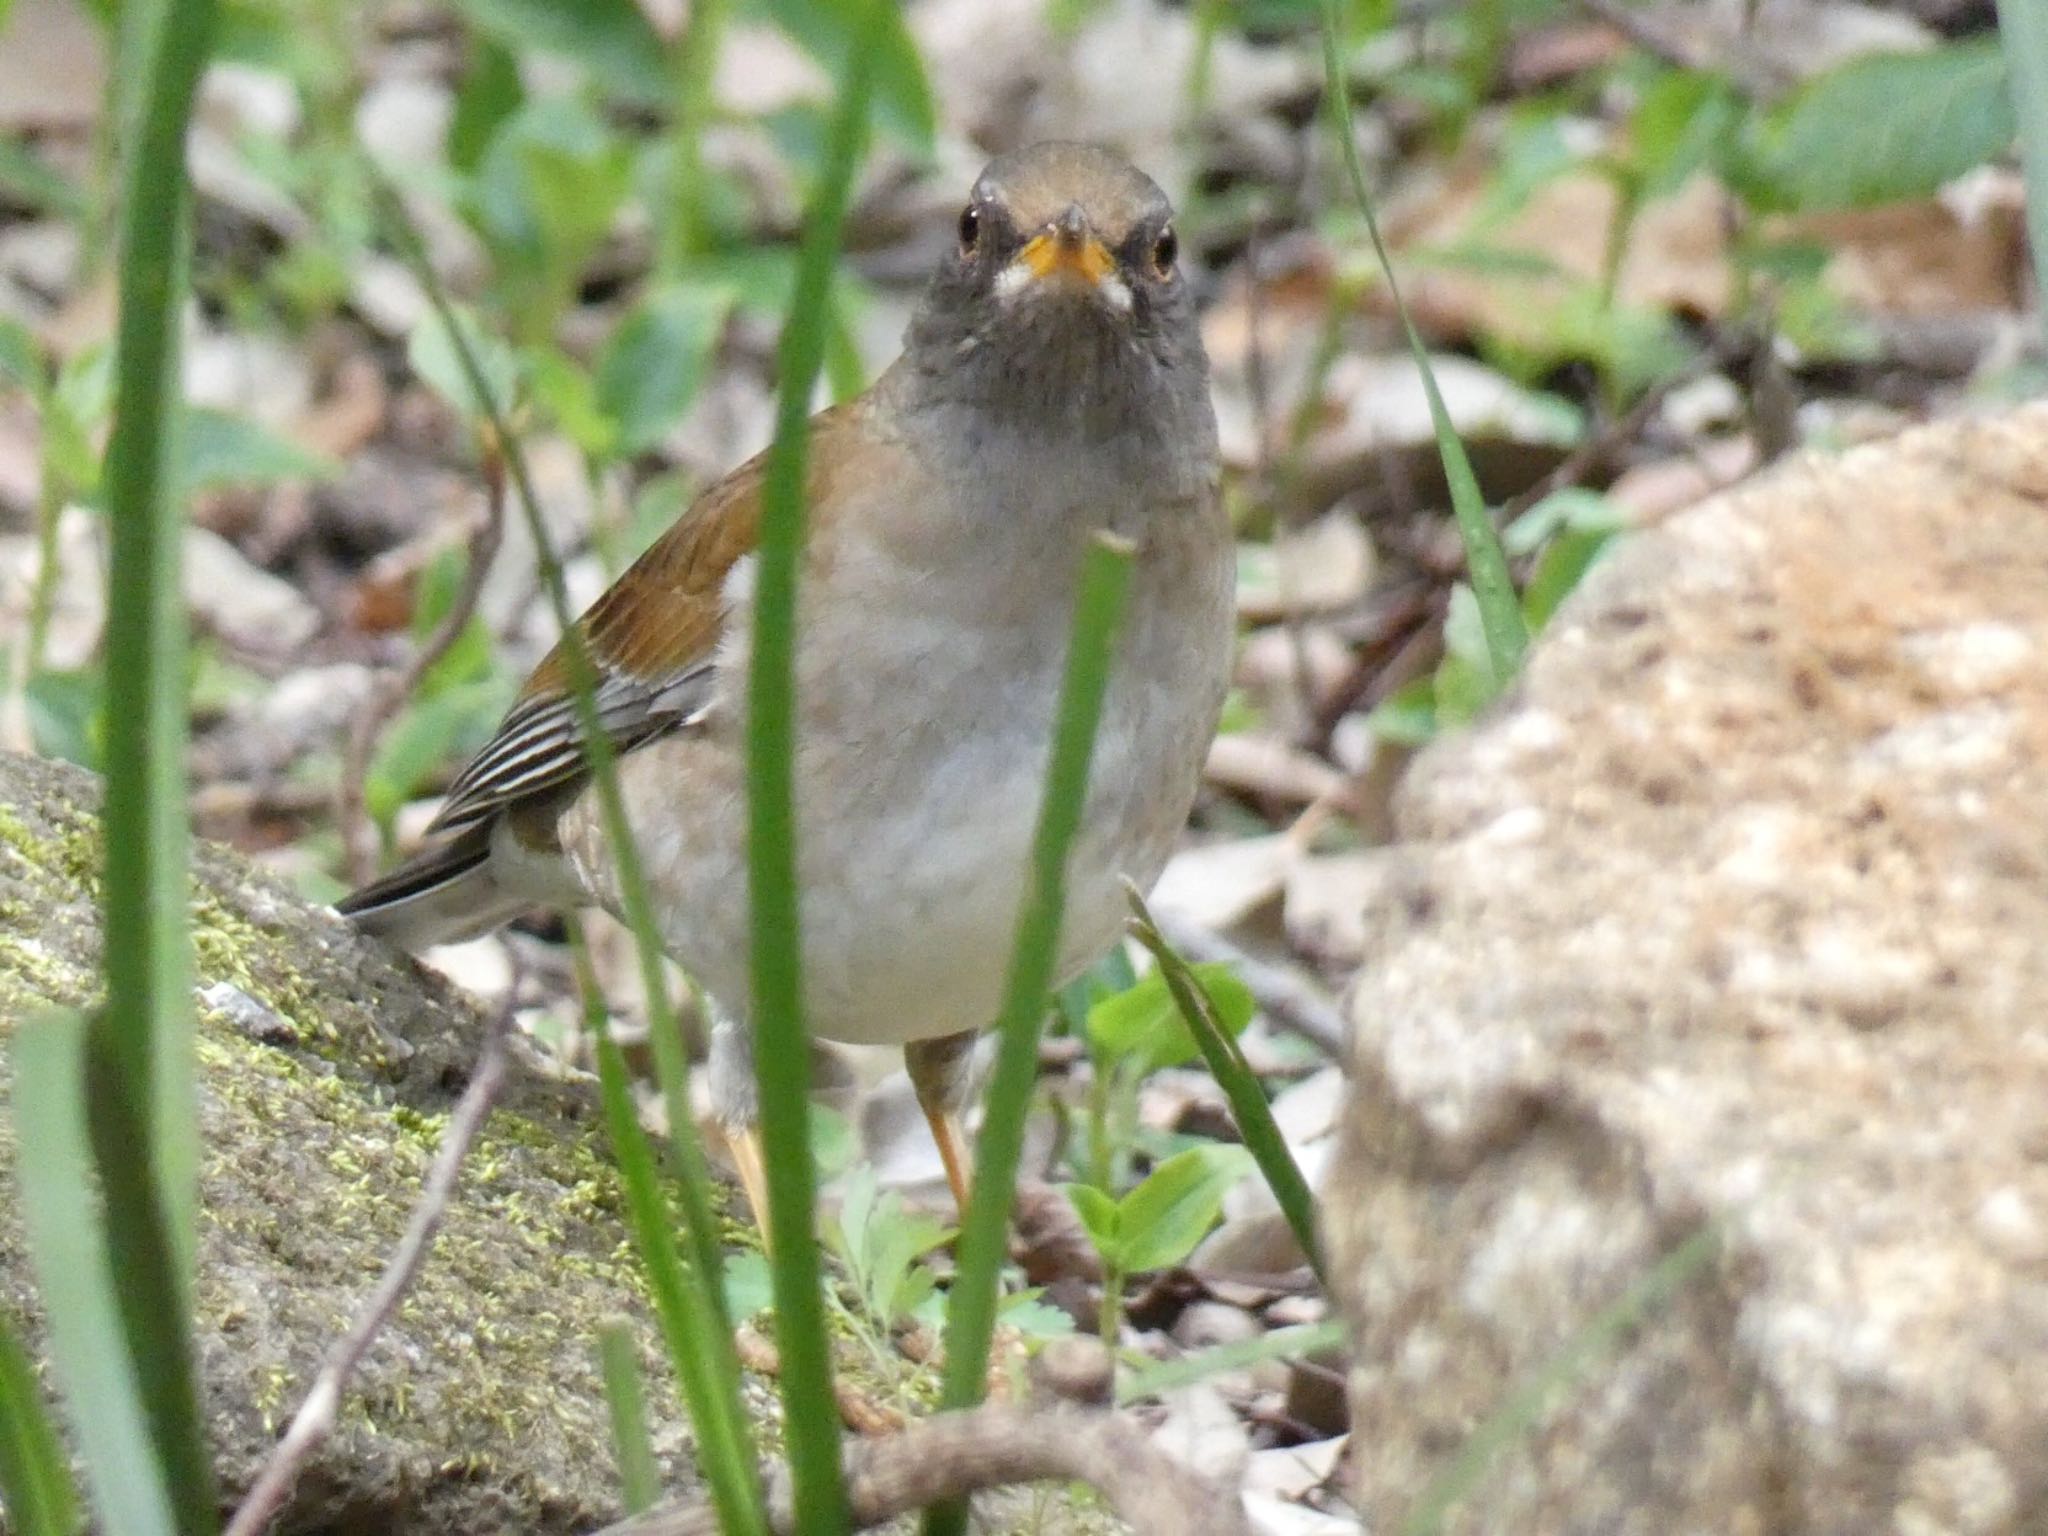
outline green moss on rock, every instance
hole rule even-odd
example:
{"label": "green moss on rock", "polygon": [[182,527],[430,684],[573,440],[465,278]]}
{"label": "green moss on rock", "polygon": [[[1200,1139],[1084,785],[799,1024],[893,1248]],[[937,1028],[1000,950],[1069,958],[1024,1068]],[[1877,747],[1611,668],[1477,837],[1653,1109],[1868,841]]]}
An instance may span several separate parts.
{"label": "green moss on rock", "polygon": [[[192,914],[197,993],[226,1001],[225,984],[248,1000],[197,1009],[200,1108],[205,1144],[197,1324],[212,1434],[227,1487],[245,1483],[399,1238],[453,1099],[467,1080],[482,1022],[453,990],[287,894],[224,850],[196,849]],[[620,1315],[639,1319],[657,1440],[673,1487],[690,1486],[687,1437],[624,1236],[616,1183],[586,1094],[515,1069],[416,1287],[367,1358],[334,1437],[303,1481],[285,1530],[324,1531],[386,1520],[433,1532],[579,1531],[616,1512],[616,1480],[593,1342],[599,1320]],[[89,1006],[99,1000],[96,781],[68,767],[0,755],[0,1066],[0,1302],[35,1316],[18,1212],[6,1196],[13,1157],[7,1040],[44,1005]],[[756,1401],[765,1415],[772,1395],[757,1382]]]}
{"label": "green moss on rock", "polygon": [[[191,908],[203,1162],[197,1327],[208,1417],[224,1488],[244,1488],[400,1238],[450,1109],[472,1070],[483,1021],[454,988],[291,895],[224,848],[195,846]],[[696,1483],[675,1385],[657,1344],[593,1098],[578,1086],[515,1067],[464,1169],[463,1183],[416,1285],[364,1360],[332,1438],[302,1477],[280,1531],[306,1536],[401,1529],[419,1536],[587,1531],[620,1511],[595,1339],[599,1322],[624,1315],[638,1326],[654,1444],[675,1494]],[[99,1000],[97,780],[76,768],[0,753],[0,1307],[35,1326],[37,1312],[12,1185],[11,1037],[46,1006],[90,1007]],[[1122,1529],[1089,1498],[1021,1491],[977,1501],[983,1530],[1077,1536]],[[920,1383],[886,1379],[864,1343],[842,1338],[840,1360],[864,1389],[882,1400],[921,1398]],[[779,1448],[779,1410],[771,1384],[749,1377],[748,1403],[764,1453]],[[756,1241],[728,1200],[722,1218],[728,1243]]]}

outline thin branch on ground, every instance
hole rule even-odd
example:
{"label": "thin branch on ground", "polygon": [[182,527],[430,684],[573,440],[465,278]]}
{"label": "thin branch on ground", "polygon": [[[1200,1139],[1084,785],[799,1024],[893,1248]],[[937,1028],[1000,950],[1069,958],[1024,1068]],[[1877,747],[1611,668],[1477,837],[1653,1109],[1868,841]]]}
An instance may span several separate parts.
{"label": "thin branch on ground", "polygon": [[[1158,1451],[1128,1419],[1116,1414],[1065,1407],[1031,1409],[991,1404],[968,1411],[938,1414],[890,1437],[853,1446],[847,1455],[849,1499],[856,1529],[871,1528],[930,1505],[1001,1486],[1049,1481],[1086,1483],[1097,1489],[1137,1536],[1250,1536],[1239,1499]],[[670,1504],[606,1528],[598,1536],[718,1536],[716,1514],[706,1504]],[[770,1499],[771,1521],[778,1534],[796,1531],[786,1475],[778,1477]]]}
{"label": "thin branch on ground", "polygon": [[283,1437],[276,1444],[222,1536],[259,1536],[283,1506],[301,1467],[334,1430],[340,1402],[351,1376],[416,1279],[448,1209],[466,1155],[489,1114],[505,1073],[517,980],[503,1008],[494,1011],[485,1032],[476,1066],[450,1116],[405,1232],[377,1284],[346,1333],[332,1349]]}
{"label": "thin branch on ground", "polygon": [[1635,440],[1672,395],[1700,379],[1740,363],[1755,350],[1755,338],[1738,332],[1718,336],[1713,344],[1667,376],[1654,382],[1626,409],[1577,446],[1535,482],[1501,504],[1497,524],[1506,526],[1543,499],[1561,490],[1576,486],[1608,465]]}
{"label": "thin branch on ground", "polygon": [[342,835],[346,868],[352,882],[363,883],[376,873],[377,848],[366,808],[366,785],[370,761],[383,729],[418,688],[429,670],[446,655],[463,633],[476,610],[486,578],[502,541],[504,525],[505,477],[502,459],[487,447],[481,465],[486,491],[484,523],[472,541],[463,580],[446,614],[405,665],[375,688],[352,722],[345,749],[338,790],[337,821]]}

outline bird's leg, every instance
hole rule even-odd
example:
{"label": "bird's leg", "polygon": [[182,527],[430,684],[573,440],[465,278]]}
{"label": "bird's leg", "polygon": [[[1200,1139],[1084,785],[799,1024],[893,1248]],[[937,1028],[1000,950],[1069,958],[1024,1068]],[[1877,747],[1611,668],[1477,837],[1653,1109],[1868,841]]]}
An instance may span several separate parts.
{"label": "bird's leg", "polygon": [[962,1117],[974,1089],[974,1050],[979,1032],[971,1031],[907,1043],[904,1050],[906,1068],[914,1093],[931,1129],[960,1212],[964,1215],[968,1204],[972,1159]]}
{"label": "bird's leg", "polygon": [[764,1162],[759,1129],[759,1105],[750,1032],[743,1023],[722,1017],[713,1024],[708,1061],[709,1087],[714,1113],[727,1141],[727,1148],[766,1252],[772,1239]]}

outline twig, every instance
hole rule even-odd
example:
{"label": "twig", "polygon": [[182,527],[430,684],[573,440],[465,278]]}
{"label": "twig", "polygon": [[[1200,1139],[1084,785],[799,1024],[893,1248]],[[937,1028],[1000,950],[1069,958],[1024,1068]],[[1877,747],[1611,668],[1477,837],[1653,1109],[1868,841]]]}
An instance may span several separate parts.
{"label": "twig", "polygon": [[[896,1433],[905,1426],[906,1418],[900,1410],[872,1399],[851,1381],[842,1376],[834,1379],[833,1390],[841,1421],[847,1429],[864,1436],[881,1436]],[[744,1323],[735,1331],[735,1349],[741,1365],[759,1375],[779,1377],[782,1369],[781,1354],[777,1346]]]}
{"label": "twig", "polygon": [[1155,925],[1172,948],[1194,963],[1227,962],[1266,1016],[1276,1025],[1316,1046],[1331,1058],[1341,1058],[1349,1029],[1340,1011],[1318,991],[1284,969],[1255,958],[1215,931],[1179,916],[1155,912]]}
{"label": "twig", "polygon": [[349,877],[359,884],[374,875],[377,854],[366,809],[366,783],[370,760],[382,730],[419,685],[429,670],[455,645],[475,612],[487,576],[503,537],[505,477],[502,459],[488,448],[488,435],[481,466],[486,488],[485,521],[473,541],[462,583],[445,615],[403,668],[391,675],[370,696],[352,722],[341,769],[337,811]]}
{"label": "twig", "polygon": [[346,1333],[331,1350],[282,1439],[274,1447],[222,1536],[258,1536],[280,1510],[303,1463],[333,1432],[341,1399],[350,1377],[415,1280],[446,1213],[467,1152],[488,1115],[505,1072],[516,984],[506,1006],[496,1011],[487,1026],[477,1064],[448,1121],[407,1228],[377,1284]]}
{"label": "twig", "polygon": [[1621,449],[1631,443],[1672,394],[1706,376],[1740,362],[1755,346],[1753,338],[1737,333],[1727,333],[1675,371],[1651,384],[1627,409],[1571,451],[1543,476],[1502,504],[1496,521],[1504,527],[1543,499],[1566,487],[1574,486],[1607,463]]}
{"label": "twig", "polygon": [[1740,32],[1719,49],[1714,42],[1697,43],[1621,0],[1579,0],[1579,8],[1622,35],[1633,45],[1658,60],[1690,72],[1723,72],[1745,97],[1768,100],[1796,80],[1795,72],[1751,46],[1748,6]]}
{"label": "twig", "polygon": [[[991,1405],[927,1418],[896,1435],[855,1446],[848,1453],[848,1492],[855,1528],[867,1529],[938,1502],[1003,1485],[1049,1481],[1081,1481],[1094,1486],[1137,1536],[1250,1536],[1239,1499],[1159,1452],[1127,1419],[1112,1413],[1067,1408],[1035,1409]],[[718,1536],[717,1518],[708,1505],[671,1504],[606,1528],[598,1536]],[[796,1530],[786,1476],[780,1476],[770,1496],[772,1528],[784,1536]]]}

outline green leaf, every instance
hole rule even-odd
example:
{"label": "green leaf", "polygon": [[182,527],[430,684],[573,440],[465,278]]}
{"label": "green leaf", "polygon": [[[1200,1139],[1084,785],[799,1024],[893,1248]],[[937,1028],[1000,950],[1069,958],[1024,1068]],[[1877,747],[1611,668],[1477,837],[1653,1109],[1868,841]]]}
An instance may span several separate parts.
{"label": "green leaf", "polygon": [[1617,537],[1612,531],[1568,529],[1551,542],[1537,562],[1525,586],[1523,597],[1525,614],[1533,632],[1546,627],[1559,605],[1576,587]]}
{"label": "green leaf", "polygon": [[1031,1338],[1044,1339],[1069,1336],[1075,1331],[1074,1319],[1064,1308],[1042,1300],[1042,1288],[1032,1287],[1003,1297],[999,1303],[998,1315],[1003,1324]]}
{"label": "green leaf", "polygon": [[661,1494],[661,1480],[648,1429],[644,1387],[632,1325],[616,1319],[603,1322],[598,1329],[600,1368],[610,1414],[614,1451],[619,1469],[623,1502],[628,1514],[638,1514],[652,1507]]}
{"label": "green leaf", "polygon": [[625,316],[600,354],[595,371],[598,406],[616,422],[620,451],[635,455],[654,445],[683,416],[707,377],[735,294],[723,285],[673,284],[652,290]]}
{"label": "green leaf", "polygon": [[1851,60],[1811,80],[1769,117],[1762,136],[1763,164],[1774,185],[1795,209],[1815,209],[1865,206],[1928,196],[1948,181],[2002,152],[2013,140],[2016,124],[2008,93],[2005,61],[1994,36],[1909,53],[1868,55]]}
{"label": "green leaf", "polygon": [[44,462],[49,472],[55,474],[67,495],[88,499],[96,496],[100,478],[99,435],[110,414],[113,382],[112,355],[106,348],[97,345],[86,348],[60,367],[55,382],[43,399]]}
{"label": "green leaf", "polygon": [[514,52],[500,41],[487,37],[478,44],[458,90],[448,134],[447,156],[450,166],[463,172],[476,169],[498,127],[515,113],[525,98]]}
{"label": "green leaf", "polygon": [[[1092,1049],[1108,1060],[1132,1060],[1140,1073],[1188,1063],[1200,1054],[1162,974],[1156,968],[1126,990],[1095,1004],[1087,1013],[1087,1032]],[[1193,966],[1191,971],[1233,1036],[1245,1029],[1257,1007],[1251,994],[1226,963],[1212,962]]]}
{"label": "green leaf", "polygon": [[41,671],[30,678],[23,692],[32,741],[40,754],[69,761],[96,772],[104,769],[104,680],[98,665],[78,669]]}
{"label": "green leaf", "polygon": [[290,480],[323,481],[337,472],[332,461],[308,451],[248,419],[213,409],[192,409],[184,415],[180,440],[181,460],[176,493],[183,496],[230,485],[259,486]]}
{"label": "green leaf", "polygon": [[74,1536],[78,1526],[77,1496],[63,1450],[51,1423],[33,1365],[5,1316],[0,1314],[0,1508],[4,1508],[16,1536]]}
{"label": "green leaf", "polygon": [[1627,524],[1622,513],[1607,497],[1583,488],[1567,488],[1539,501],[1504,532],[1504,545],[1520,556],[1542,550],[1523,592],[1524,611],[1533,632],[1545,626],[1559,606]]}
{"label": "green leaf", "polygon": [[518,381],[517,363],[509,347],[500,339],[482,329],[473,313],[459,306],[450,310],[469,350],[477,360],[491,397],[488,407],[472,387],[449,330],[438,314],[416,328],[408,344],[408,361],[415,375],[449,402],[471,423],[485,422],[493,412],[501,415],[510,413]]}
{"label": "green leaf", "polygon": [[1606,495],[1581,487],[1566,487],[1540,499],[1503,531],[1503,545],[1511,555],[1519,557],[1533,554],[1549,539],[1569,529],[1612,535],[1626,526],[1626,518]]}
{"label": "green leaf", "polygon": [[722,1287],[729,1315],[736,1320],[750,1319],[772,1305],[772,1282],[765,1255],[757,1251],[747,1250],[732,1254],[725,1259],[722,1269]]}
{"label": "green leaf", "polygon": [[909,1317],[936,1287],[936,1276],[918,1261],[950,1239],[952,1231],[929,1215],[908,1209],[894,1191],[879,1191],[872,1164],[858,1165],[844,1182],[837,1217],[824,1223],[827,1240],[847,1267],[869,1315],[884,1328]]}
{"label": "green leaf", "polygon": [[1196,1354],[1146,1365],[1120,1381],[1116,1393],[1120,1405],[1159,1396],[1224,1372],[1243,1370],[1263,1362],[1296,1360],[1342,1347],[1348,1338],[1347,1324],[1334,1318],[1322,1322],[1292,1326],[1206,1349]]}
{"label": "green leaf", "polygon": [[535,50],[563,55],[579,64],[596,84],[640,105],[659,105],[666,99],[669,83],[666,48],[638,5],[628,0],[463,0],[461,9],[481,29],[514,53]]}
{"label": "green leaf", "polygon": [[1090,1185],[1071,1184],[1063,1187],[1068,1199],[1098,1252],[1107,1263],[1120,1268],[1119,1213],[1117,1202],[1108,1195]]}
{"label": "green leaf", "polygon": [[364,784],[365,807],[375,822],[387,825],[439,765],[451,758],[460,746],[470,745],[489,729],[505,703],[505,689],[496,679],[453,686],[431,697],[421,699],[405,710],[379,743]]}
{"label": "green leaf", "polygon": [[37,344],[27,328],[10,317],[0,316],[0,382],[10,383],[40,398],[46,387],[46,375]]}
{"label": "green leaf", "polygon": [[825,1105],[813,1105],[811,1120],[812,1155],[821,1179],[834,1178],[854,1165],[860,1154],[859,1138],[848,1116]]}
{"label": "green leaf", "polygon": [[1228,1100],[1241,1141],[1261,1173],[1312,1267],[1322,1277],[1323,1267],[1312,1192],[1275,1119],[1264,1088],[1224,1020],[1199,987],[1188,963],[1165,941],[1136,887],[1128,892],[1134,915],[1133,934],[1153,955],[1179,1009],[1195,1037],[1207,1066]]}
{"label": "green leaf", "polygon": [[839,0],[766,0],[766,8],[777,23],[840,80],[858,29],[873,33],[872,92],[876,122],[923,158],[932,154],[936,131],[936,109],[923,64],[901,8],[893,5],[873,27],[866,26],[862,7]]}
{"label": "green leaf", "polygon": [[86,1114],[86,1021],[73,1011],[38,1014],[17,1027],[12,1042],[18,1182],[30,1256],[47,1311],[49,1346],[102,1528],[129,1536],[173,1536],[177,1528],[121,1320],[104,1219],[96,1198]]}
{"label": "green leaf", "polygon": [[1125,1272],[1137,1273],[1169,1267],[1185,1259],[1216,1222],[1225,1193],[1254,1166],[1250,1155],[1243,1147],[1213,1144],[1189,1149],[1159,1165],[1117,1204],[1117,1239]]}
{"label": "green leaf", "polygon": [[590,459],[607,461],[619,452],[619,434],[615,419],[600,403],[595,383],[587,370],[547,343],[523,349],[519,359],[534,401]]}
{"label": "green leaf", "polygon": [[1740,99],[1723,76],[1673,69],[1660,75],[1643,91],[1630,126],[1635,170],[1646,197],[1665,196],[1675,191],[1697,171],[1712,164],[1737,132],[1744,109]]}
{"label": "green leaf", "polygon": [[89,200],[69,178],[54,168],[22,139],[11,135],[0,138],[0,191],[40,213],[75,222],[82,222],[92,215]]}
{"label": "green leaf", "polygon": [[516,336],[531,343],[546,339],[558,314],[574,300],[583,269],[607,236],[631,179],[633,155],[627,138],[579,95],[550,95],[531,99],[503,122],[491,138],[468,188],[467,207],[499,265],[494,300]]}
{"label": "green leaf", "polygon": [[1415,679],[1390,695],[1367,716],[1368,724],[1377,737],[1393,745],[1421,746],[1434,739],[1438,732],[1435,680],[1432,675]]}

